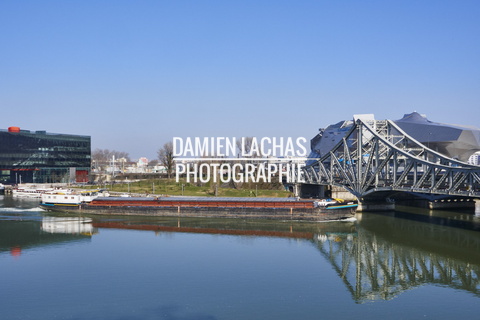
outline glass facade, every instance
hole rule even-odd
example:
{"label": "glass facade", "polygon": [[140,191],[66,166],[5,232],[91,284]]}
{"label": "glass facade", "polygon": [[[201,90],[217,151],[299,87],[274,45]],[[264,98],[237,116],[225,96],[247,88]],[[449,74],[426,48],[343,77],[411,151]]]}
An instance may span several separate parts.
{"label": "glass facade", "polygon": [[44,131],[12,130],[0,130],[0,183],[7,183],[11,184],[26,183],[87,182],[91,164],[91,140],[90,136],[85,136],[48,133]]}

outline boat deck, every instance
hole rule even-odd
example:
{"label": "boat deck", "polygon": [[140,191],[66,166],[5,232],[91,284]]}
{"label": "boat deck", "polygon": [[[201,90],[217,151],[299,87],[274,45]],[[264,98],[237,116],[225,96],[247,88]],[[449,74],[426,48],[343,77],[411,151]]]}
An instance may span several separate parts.
{"label": "boat deck", "polygon": [[294,198],[240,198],[217,197],[213,198],[199,197],[160,197],[156,198],[140,197],[133,197],[129,198],[123,197],[107,197],[103,198],[97,198],[89,203],[89,207],[102,206],[145,206],[164,207],[204,207],[247,208],[315,208],[314,200],[298,200]]}

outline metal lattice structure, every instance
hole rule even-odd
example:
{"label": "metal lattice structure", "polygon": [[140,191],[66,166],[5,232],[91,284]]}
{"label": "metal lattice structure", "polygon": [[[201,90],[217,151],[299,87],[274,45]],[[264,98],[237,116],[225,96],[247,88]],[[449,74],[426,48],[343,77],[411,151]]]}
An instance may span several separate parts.
{"label": "metal lattice structure", "polygon": [[[356,234],[334,234],[318,236],[315,242],[322,255],[331,263],[333,268],[342,280],[356,302],[361,303],[380,299],[389,300],[394,298],[407,290],[427,284],[436,284],[470,292],[476,296],[480,296],[480,265],[453,258],[449,256],[415,247],[411,247],[385,240],[372,233],[360,228]],[[468,243],[472,253],[479,249],[480,243],[476,237],[452,229],[442,234],[453,237],[449,239],[441,238],[448,243]],[[420,227],[420,235],[433,233],[424,232],[430,230],[431,226]]]}
{"label": "metal lattice structure", "polygon": [[310,184],[342,186],[358,198],[364,197],[380,191],[394,191],[467,197],[480,197],[480,166],[471,165],[445,156],[431,149],[417,141],[406,133],[391,120],[376,120],[365,122],[358,119],[351,129],[337,145],[328,153],[303,168],[304,182]]}

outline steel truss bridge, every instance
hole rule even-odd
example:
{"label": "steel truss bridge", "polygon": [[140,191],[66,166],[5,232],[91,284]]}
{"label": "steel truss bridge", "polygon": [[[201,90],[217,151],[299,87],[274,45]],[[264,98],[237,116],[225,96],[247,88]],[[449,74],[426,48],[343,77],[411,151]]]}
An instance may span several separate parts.
{"label": "steel truss bridge", "polygon": [[303,168],[303,182],[309,184],[341,186],[360,199],[381,192],[406,192],[420,194],[430,194],[476,198],[480,198],[480,166],[471,165],[445,156],[431,149],[411,137],[392,121],[388,120],[376,120],[365,122],[358,119],[342,140],[328,153]]}

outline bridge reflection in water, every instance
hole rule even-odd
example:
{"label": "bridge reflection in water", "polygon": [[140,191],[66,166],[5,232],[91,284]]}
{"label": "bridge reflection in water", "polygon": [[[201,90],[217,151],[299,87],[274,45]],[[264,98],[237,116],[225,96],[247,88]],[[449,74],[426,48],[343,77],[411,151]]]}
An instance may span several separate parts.
{"label": "bridge reflection in water", "polygon": [[[432,213],[426,210],[414,209],[418,211],[401,211],[385,213],[367,213],[357,216],[357,221],[317,223],[220,219],[125,217],[114,219],[99,216],[72,221],[64,217],[43,217],[43,221],[31,221],[19,223],[15,221],[1,221],[0,228],[10,235],[0,239],[0,254],[16,246],[25,249],[57,243],[91,239],[104,228],[146,230],[158,233],[182,232],[254,237],[275,237],[301,239],[312,243],[332,266],[345,285],[355,302],[360,303],[368,301],[392,299],[405,291],[424,285],[438,285],[469,292],[480,298],[480,216],[466,213],[438,212]],[[91,232],[79,231],[78,223]],[[65,223],[74,223],[75,227],[65,227]]]}
{"label": "bridge reflection in water", "polygon": [[[320,235],[314,240],[319,250],[330,262],[351,293],[354,300],[358,303],[380,299],[389,300],[410,289],[426,284],[439,285],[470,292],[480,297],[480,233],[458,227],[462,225],[480,225],[472,215],[458,215],[446,213],[444,217],[438,217],[443,225],[415,221],[415,217],[422,219],[423,214],[419,213],[397,212],[389,215],[365,214],[358,220],[355,233]],[[449,225],[449,221],[453,222],[454,228]],[[463,220],[464,224],[459,224]]]}
{"label": "bridge reflection in water", "polygon": [[480,217],[467,213],[457,213],[414,209],[406,210],[386,213],[367,213],[357,216],[358,220],[353,222],[304,223],[265,221],[241,221],[233,219],[222,220],[214,219],[183,219],[169,218],[146,220],[142,219],[136,220],[109,222],[94,219],[93,226],[97,228],[114,228],[148,230],[159,232],[184,232],[249,236],[262,236],[304,239],[313,243],[334,268],[350,292],[354,301],[359,303],[381,299],[386,300],[392,299],[404,291],[426,284],[446,286],[480,296]]}

